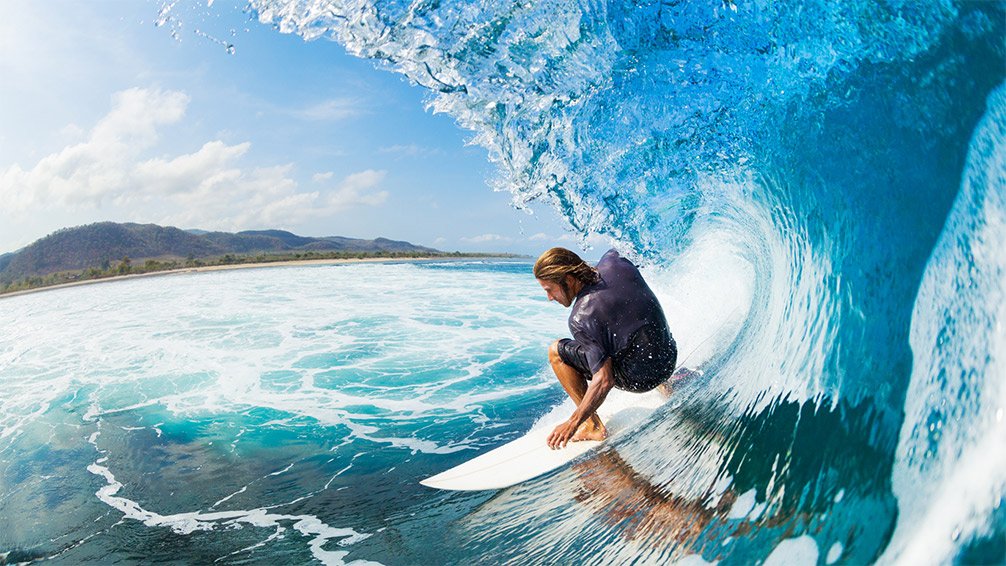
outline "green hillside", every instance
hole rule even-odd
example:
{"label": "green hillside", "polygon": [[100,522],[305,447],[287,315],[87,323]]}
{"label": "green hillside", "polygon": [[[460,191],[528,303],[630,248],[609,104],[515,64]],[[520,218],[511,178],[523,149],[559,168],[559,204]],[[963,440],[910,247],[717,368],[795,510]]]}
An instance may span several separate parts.
{"label": "green hillside", "polygon": [[193,266],[311,258],[439,256],[449,255],[435,249],[382,238],[367,240],[336,236],[317,238],[300,236],[281,230],[247,231],[237,233],[190,231],[150,224],[124,224],[104,222],[57,231],[16,252],[0,255],[0,293],[55,284],[70,281]]}

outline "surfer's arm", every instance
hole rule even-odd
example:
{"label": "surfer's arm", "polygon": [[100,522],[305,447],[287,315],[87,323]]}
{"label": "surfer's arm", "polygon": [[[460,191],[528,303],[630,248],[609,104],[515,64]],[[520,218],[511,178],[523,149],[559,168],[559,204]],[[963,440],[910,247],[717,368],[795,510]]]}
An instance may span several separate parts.
{"label": "surfer's arm", "polygon": [[571,440],[581,424],[593,415],[603,402],[610,391],[614,386],[614,379],[611,359],[609,357],[597,372],[593,374],[583,398],[570,418],[555,428],[548,438],[548,445],[553,448],[562,448]]}
{"label": "surfer's arm", "polygon": [[572,418],[576,418],[577,426],[591,416],[601,405],[610,391],[614,386],[614,378],[611,358],[608,358],[598,371],[593,375],[583,399],[574,413]]}

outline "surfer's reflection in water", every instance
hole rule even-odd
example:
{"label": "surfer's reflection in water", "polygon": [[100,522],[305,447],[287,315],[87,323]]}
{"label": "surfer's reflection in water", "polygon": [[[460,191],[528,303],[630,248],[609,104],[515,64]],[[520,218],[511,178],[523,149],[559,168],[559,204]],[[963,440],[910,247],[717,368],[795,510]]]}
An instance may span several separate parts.
{"label": "surfer's reflection in water", "polygon": [[[853,407],[843,402],[831,407],[829,400],[799,403],[779,398],[762,409],[731,419],[711,404],[704,407],[679,407],[677,418],[663,419],[647,436],[659,434],[679,446],[667,446],[668,453],[686,460],[677,477],[647,477],[636,472],[612,446],[570,468],[577,482],[576,500],[590,508],[606,526],[627,540],[654,543],[654,552],[664,559],[677,559],[689,554],[701,554],[704,560],[763,559],[746,553],[763,552],[775,545],[761,546],[759,551],[744,542],[754,533],[781,540],[807,534],[819,541],[818,546],[844,548],[846,561],[867,563],[875,560],[893,531],[897,508],[890,487],[891,454],[884,446],[890,439],[877,438],[876,413],[867,402]],[[875,520],[868,532],[847,527],[864,511]],[[826,439],[817,450],[793,450],[793,446],[809,438]]]}
{"label": "surfer's reflection in water", "polygon": [[560,383],[577,406],[571,417],[556,427],[548,437],[548,445],[554,449],[564,447],[569,441],[605,439],[608,432],[596,412],[612,388],[635,392],[645,392],[658,387],[671,377],[676,365],[677,349],[661,306],[636,267],[612,249],[593,268],[572,251],[557,247],[544,252],[533,265],[534,276],[550,300],[572,308],[568,323],[573,338],[556,340],[549,348],[549,361]]}

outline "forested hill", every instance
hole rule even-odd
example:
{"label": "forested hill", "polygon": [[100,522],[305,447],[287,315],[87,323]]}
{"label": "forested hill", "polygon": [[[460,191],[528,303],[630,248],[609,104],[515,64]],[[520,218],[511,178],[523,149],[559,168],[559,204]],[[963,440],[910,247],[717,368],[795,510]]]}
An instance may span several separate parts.
{"label": "forested hill", "polygon": [[207,258],[304,253],[323,253],[339,252],[369,254],[440,254],[438,250],[383,238],[367,240],[335,236],[318,238],[300,236],[281,230],[249,231],[236,233],[189,231],[150,224],[124,224],[104,222],[79,227],[62,229],[14,253],[0,255],[0,283],[63,272],[95,268],[104,269],[118,264],[127,258],[134,263],[148,260],[184,262]]}

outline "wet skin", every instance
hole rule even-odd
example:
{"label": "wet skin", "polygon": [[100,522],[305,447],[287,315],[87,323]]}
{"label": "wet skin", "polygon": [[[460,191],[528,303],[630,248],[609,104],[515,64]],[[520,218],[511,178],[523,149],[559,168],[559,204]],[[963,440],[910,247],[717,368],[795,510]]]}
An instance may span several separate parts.
{"label": "wet skin", "polygon": [[[564,389],[578,406],[569,419],[556,427],[548,437],[547,442],[551,449],[564,448],[569,441],[592,440],[602,440],[607,436],[607,432],[596,411],[614,385],[612,362],[610,357],[604,364],[589,380],[575,368],[564,363],[559,355],[556,340],[549,348],[549,360],[553,370]],[[552,281],[537,280],[550,301],[555,301],[568,308],[584,285],[571,276],[567,275],[564,286]]]}

